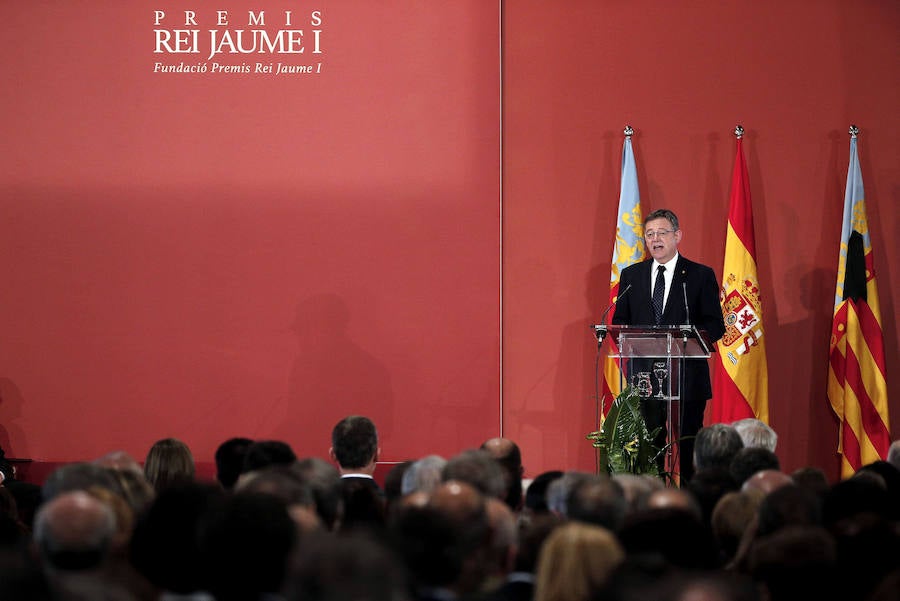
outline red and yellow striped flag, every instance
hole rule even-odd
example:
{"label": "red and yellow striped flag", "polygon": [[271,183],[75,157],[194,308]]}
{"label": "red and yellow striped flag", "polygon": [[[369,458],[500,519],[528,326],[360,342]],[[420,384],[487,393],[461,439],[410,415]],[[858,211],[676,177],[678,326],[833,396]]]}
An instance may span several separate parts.
{"label": "red and yellow striped flag", "polygon": [[851,475],[862,466],[886,457],[890,443],[887,390],[885,376],[884,346],[870,235],[867,225],[863,184],[857,152],[856,127],[851,125],[850,158],[845,196],[837,280],[830,345],[827,393],[830,403],[840,422],[838,451],[842,456],[842,477]]}
{"label": "red and yellow striped flag", "polygon": [[722,283],[720,298],[726,329],[724,336],[718,343],[711,415],[713,423],[730,423],[739,419],[754,417],[768,423],[768,378],[760,288],[757,271],[755,240],[748,173],[742,149],[742,128],[737,127],[737,148],[733,171]]}
{"label": "red and yellow striped flag", "polygon": [[[635,158],[633,151],[631,137],[633,131],[628,125],[623,148],[620,193],[617,216],[617,225],[611,267],[610,293],[609,302],[611,306],[606,322],[612,322],[619,288],[619,275],[626,267],[644,260],[646,251],[643,239],[643,219],[641,209]],[[604,374],[601,393],[601,423],[606,411],[621,391],[620,380],[620,371],[618,360],[608,357],[603,367]],[[614,347],[615,342],[609,338],[608,343]]]}

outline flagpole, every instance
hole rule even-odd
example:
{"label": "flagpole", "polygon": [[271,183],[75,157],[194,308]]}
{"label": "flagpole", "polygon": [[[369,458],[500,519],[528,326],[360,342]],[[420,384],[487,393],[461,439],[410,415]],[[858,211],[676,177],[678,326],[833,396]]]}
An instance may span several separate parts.
{"label": "flagpole", "polygon": [[739,124],[735,126],[734,133],[734,134],[738,140],[742,139],[742,137],[744,133],[744,128]]}
{"label": "flagpole", "polygon": [[852,124],[851,124],[849,128],[849,132],[851,139],[857,139],[859,133],[859,129],[856,125]]}

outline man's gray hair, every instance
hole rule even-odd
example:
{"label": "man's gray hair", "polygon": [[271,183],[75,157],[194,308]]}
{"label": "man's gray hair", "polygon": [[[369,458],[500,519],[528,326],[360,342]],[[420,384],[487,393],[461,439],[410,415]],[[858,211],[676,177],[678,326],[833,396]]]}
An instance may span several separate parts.
{"label": "man's gray hair", "polygon": [[774,452],[777,444],[777,433],[766,423],[756,418],[746,418],[734,422],[732,425],[737,431],[743,442],[745,448],[763,448],[768,450]]}
{"label": "man's gray hair", "polygon": [[448,460],[438,455],[429,455],[414,462],[407,468],[403,475],[401,482],[401,495],[405,495],[418,491],[430,493],[442,480],[442,471]]}

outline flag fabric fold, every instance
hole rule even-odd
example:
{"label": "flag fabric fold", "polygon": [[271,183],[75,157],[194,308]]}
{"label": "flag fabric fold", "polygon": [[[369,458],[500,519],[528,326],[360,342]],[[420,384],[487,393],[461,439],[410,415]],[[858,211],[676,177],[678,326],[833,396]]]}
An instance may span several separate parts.
{"label": "flag fabric fold", "polygon": [[857,139],[853,134],[850,145],[850,155],[844,204],[840,247],[829,354],[827,393],[830,404],[839,421],[838,453],[842,456],[841,465],[842,477],[850,476],[862,466],[886,457],[890,442],[887,390],[886,386],[883,335],[870,236],[867,224],[864,189],[857,151]]}
{"label": "flag fabric fold", "polygon": [[[615,242],[612,255],[609,304],[610,308],[607,318],[607,323],[612,321],[619,289],[619,276],[622,270],[645,259],[645,248],[643,240],[643,218],[641,209],[636,166],[631,137],[627,135],[623,145],[619,204],[618,202]],[[620,380],[620,367],[617,359],[607,358],[603,366],[603,378],[600,392],[602,401],[601,421],[612,402],[621,391]],[[614,346],[614,341],[609,339],[609,344]]]}
{"label": "flag fabric fold", "polygon": [[730,423],[739,419],[754,417],[768,423],[768,375],[760,288],[757,272],[756,251],[749,178],[742,147],[742,139],[738,137],[733,171],[725,248],[725,255],[720,298],[726,329],[724,336],[717,344],[718,349],[714,365],[715,372],[711,416],[712,423]]}

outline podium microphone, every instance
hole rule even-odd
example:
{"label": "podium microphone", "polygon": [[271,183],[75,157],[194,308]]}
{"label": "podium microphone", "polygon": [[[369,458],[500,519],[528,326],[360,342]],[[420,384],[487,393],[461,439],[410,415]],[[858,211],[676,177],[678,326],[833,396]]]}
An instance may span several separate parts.
{"label": "podium microphone", "polygon": [[691,325],[690,313],[686,291],[686,282],[682,280],[683,298],[684,305],[686,316],[686,327],[682,326],[683,342],[686,346],[689,329]]}
{"label": "podium microphone", "polygon": [[616,299],[611,303],[607,307],[603,312],[600,325],[595,327],[601,341],[607,332],[607,326],[606,321],[608,314],[621,298],[623,298],[631,288],[633,284],[629,283],[621,293],[617,295]]}

